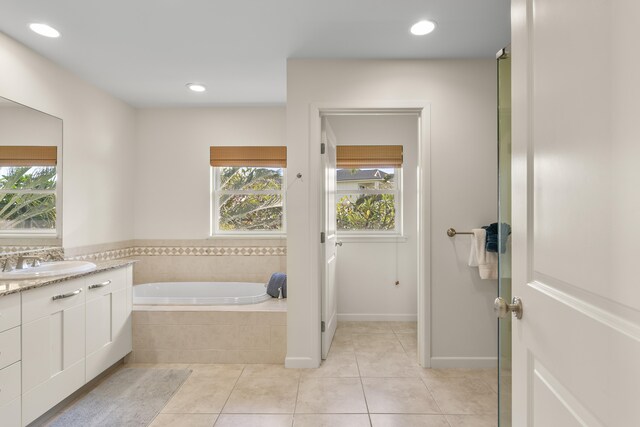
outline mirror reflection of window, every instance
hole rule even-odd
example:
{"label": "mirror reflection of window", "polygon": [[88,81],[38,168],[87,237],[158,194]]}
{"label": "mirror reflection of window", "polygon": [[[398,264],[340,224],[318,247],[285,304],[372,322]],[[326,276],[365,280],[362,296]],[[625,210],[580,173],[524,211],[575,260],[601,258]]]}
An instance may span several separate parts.
{"label": "mirror reflection of window", "polygon": [[0,146],[0,234],[55,234],[57,226],[57,146]]}

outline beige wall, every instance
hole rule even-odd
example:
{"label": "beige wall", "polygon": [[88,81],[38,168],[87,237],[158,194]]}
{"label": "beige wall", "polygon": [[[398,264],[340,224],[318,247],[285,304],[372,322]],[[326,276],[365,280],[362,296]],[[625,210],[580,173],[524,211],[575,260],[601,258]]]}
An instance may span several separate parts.
{"label": "beige wall", "polygon": [[133,187],[135,156],[135,113],[133,108],[100,90],[6,36],[0,33],[0,96],[63,119],[64,140],[63,147],[64,166],[63,211],[63,243],[66,248],[132,239],[133,235]]}
{"label": "beige wall", "polygon": [[497,215],[496,186],[496,77],[495,60],[428,60],[398,61],[352,60],[288,60],[287,117],[288,168],[291,173],[302,173],[306,178],[303,184],[290,187],[288,201],[288,281],[289,287],[287,365],[316,366],[319,362],[320,347],[319,306],[319,278],[313,274],[319,255],[317,210],[320,190],[318,177],[307,176],[310,170],[319,170],[320,160],[319,149],[310,146],[310,103],[349,103],[385,101],[410,101],[430,103],[431,177],[430,223],[432,240],[426,243],[431,249],[431,342],[432,364],[442,366],[479,365],[495,363],[497,340],[492,304],[497,292],[495,281],[480,281],[477,271],[466,266],[470,240],[463,235],[451,240],[444,232],[450,227],[466,230],[495,221]]}
{"label": "beige wall", "polygon": [[285,111],[283,107],[265,107],[261,108],[195,108],[173,109],[143,109],[138,112],[137,159],[135,189],[135,233],[137,239],[206,239],[210,232],[210,180],[209,147],[213,145],[285,145]]}

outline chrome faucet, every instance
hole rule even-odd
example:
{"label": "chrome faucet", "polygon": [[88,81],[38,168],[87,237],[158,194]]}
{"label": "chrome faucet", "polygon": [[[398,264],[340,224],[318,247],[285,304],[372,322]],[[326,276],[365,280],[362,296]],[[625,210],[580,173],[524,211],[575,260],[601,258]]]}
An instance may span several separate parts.
{"label": "chrome faucet", "polygon": [[10,257],[6,257],[1,261],[3,262],[2,267],[2,272],[7,272],[12,270],[13,269],[11,265],[11,259]]}
{"label": "chrome faucet", "polygon": [[40,265],[40,257],[36,256],[19,256],[17,260],[16,267],[16,269],[23,269],[27,267],[25,261],[30,261],[31,259],[32,263],[31,267],[36,267]]}

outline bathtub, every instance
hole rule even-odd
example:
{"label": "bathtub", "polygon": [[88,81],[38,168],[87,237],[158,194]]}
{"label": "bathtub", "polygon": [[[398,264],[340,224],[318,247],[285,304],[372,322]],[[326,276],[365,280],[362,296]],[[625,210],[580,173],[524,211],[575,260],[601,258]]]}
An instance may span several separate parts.
{"label": "bathtub", "polygon": [[266,293],[266,287],[264,283],[237,282],[163,282],[159,283],[150,283],[133,286],[133,305],[235,305],[256,304],[273,298]]}
{"label": "bathtub", "polygon": [[286,356],[287,299],[273,298],[267,294],[264,283],[183,282],[151,283],[134,286],[132,321],[132,352],[129,357],[130,363],[231,364],[243,363],[264,364],[283,364]]}

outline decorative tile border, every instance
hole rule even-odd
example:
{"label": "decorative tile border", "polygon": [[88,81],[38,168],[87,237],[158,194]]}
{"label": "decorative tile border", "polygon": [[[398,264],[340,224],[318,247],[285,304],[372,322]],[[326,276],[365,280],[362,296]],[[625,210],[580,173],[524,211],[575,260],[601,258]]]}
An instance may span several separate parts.
{"label": "decorative tile border", "polygon": [[111,260],[129,257],[144,256],[286,256],[286,247],[281,246],[277,247],[218,247],[192,246],[188,247],[172,246],[154,246],[152,247],[133,247],[99,252],[75,256],[70,258],[74,260],[93,260],[102,261]]}
{"label": "decorative tile border", "polygon": [[286,247],[257,247],[253,246],[237,247],[204,247],[202,246],[196,247],[163,246],[165,247],[136,247],[134,250],[134,256],[286,256]]}
{"label": "decorative tile border", "polygon": [[93,261],[107,261],[130,257],[134,256],[134,248],[124,248],[122,249],[118,249],[86,254],[76,256],[68,258],[72,260]]}

